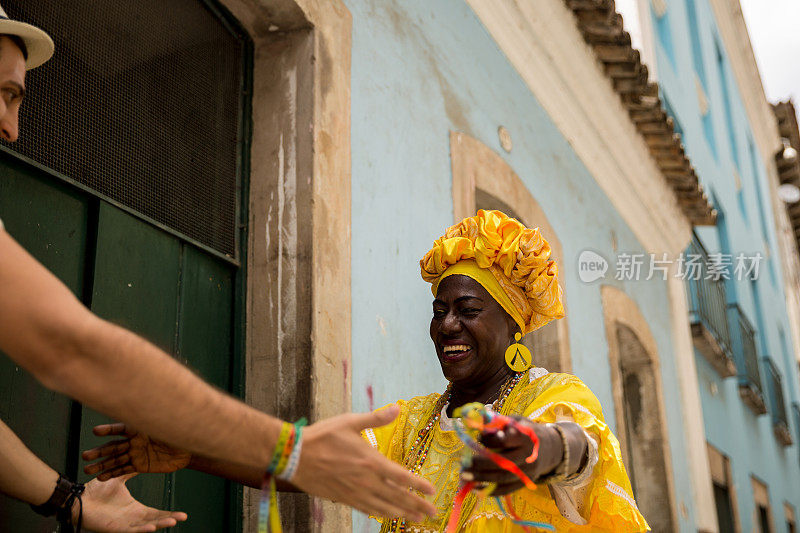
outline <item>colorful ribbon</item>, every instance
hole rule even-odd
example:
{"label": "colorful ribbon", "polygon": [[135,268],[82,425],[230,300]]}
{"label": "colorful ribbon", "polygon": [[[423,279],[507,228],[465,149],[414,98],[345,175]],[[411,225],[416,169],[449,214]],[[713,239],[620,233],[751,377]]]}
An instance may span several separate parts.
{"label": "colorful ribbon", "polygon": [[[480,444],[470,432],[476,435],[489,430],[505,431],[512,428],[527,436],[532,442],[532,452],[526,459],[527,464],[534,462],[538,456],[539,440],[532,428],[518,423],[515,419],[495,412],[483,405],[472,403],[456,409],[454,415],[462,420],[455,420],[454,424],[457,435],[469,450],[483,457],[487,457],[500,467],[516,475],[526,487],[532,490],[536,488],[535,484],[515,463]],[[553,526],[548,524],[524,520],[514,512],[509,494],[502,499],[495,496],[495,500],[502,511],[516,524],[521,526],[528,532],[532,528],[555,530]],[[446,529],[446,533],[455,533],[462,510],[464,500],[469,493],[476,488],[476,482],[470,481],[462,485],[455,497],[451,514]],[[466,455],[462,461],[462,469],[470,465],[471,461]],[[490,493],[496,485],[491,484]]]}

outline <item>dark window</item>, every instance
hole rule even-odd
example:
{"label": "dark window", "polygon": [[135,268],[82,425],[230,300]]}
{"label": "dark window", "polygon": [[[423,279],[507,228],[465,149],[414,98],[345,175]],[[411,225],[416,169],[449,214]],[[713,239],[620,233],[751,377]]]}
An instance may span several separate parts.
{"label": "dark window", "polygon": [[734,523],[734,518],[730,494],[728,487],[717,483],[713,484],[715,503],[719,526],[720,533],[735,532]]}
{"label": "dark window", "polygon": [[763,506],[759,505],[758,510],[759,524],[761,533],[771,533],[771,530],[769,520],[769,512],[767,508]]}
{"label": "dark window", "polygon": [[21,111],[21,139],[11,148],[22,155],[105,196],[120,205],[220,253],[235,257],[238,183],[244,95],[243,83],[246,40],[203,0],[141,0],[134,2],[114,0],[97,4],[90,0],[75,0],[67,3],[8,0],[2,2],[10,17],[36,24],[51,34],[57,46],[53,60],[28,74],[29,95]]}

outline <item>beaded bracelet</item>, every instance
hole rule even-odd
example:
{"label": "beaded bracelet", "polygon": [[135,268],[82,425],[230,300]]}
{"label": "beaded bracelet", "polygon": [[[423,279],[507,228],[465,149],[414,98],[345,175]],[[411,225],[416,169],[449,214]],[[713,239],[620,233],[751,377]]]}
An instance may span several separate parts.
{"label": "beaded bracelet", "polygon": [[275,474],[278,478],[289,482],[294,476],[299,465],[300,456],[302,447],[302,434],[303,436],[302,426],[296,428],[296,436],[293,448],[289,457],[286,465],[282,472]]}
{"label": "beaded bracelet", "polygon": [[289,441],[295,429],[294,425],[288,422],[283,422],[281,430],[273,452],[273,457],[267,469],[267,474],[274,474],[286,450]]}
{"label": "beaded bracelet", "polygon": [[280,460],[274,470],[273,474],[279,477],[286,467],[289,459],[294,449],[296,438],[296,428],[293,426],[289,437],[282,451]]}
{"label": "beaded bracelet", "polygon": [[296,473],[299,463],[302,444],[302,428],[307,424],[306,419],[302,418],[293,424],[283,421],[281,430],[270,463],[265,472],[262,482],[262,493],[259,510],[258,533],[282,533],[277,501],[276,478],[288,481],[292,479]]}
{"label": "beaded bracelet", "polygon": [[561,461],[551,473],[537,479],[537,483],[548,484],[553,484],[563,482],[568,476],[568,471],[570,463],[570,455],[569,444],[565,430],[558,423],[549,423],[545,426],[554,429],[559,435],[562,443],[563,451],[563,456]]}

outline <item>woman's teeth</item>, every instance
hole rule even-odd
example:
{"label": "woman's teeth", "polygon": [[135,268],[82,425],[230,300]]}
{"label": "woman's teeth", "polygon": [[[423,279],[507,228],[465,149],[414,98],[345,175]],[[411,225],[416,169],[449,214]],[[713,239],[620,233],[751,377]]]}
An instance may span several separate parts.
{"label": "woman's teeth", "polygon": [[457,352],[462,352],[466,351],[470,349],[470,346],[466,345],[452,345],[448,346],[444,346],[443,351],[445,354]]}

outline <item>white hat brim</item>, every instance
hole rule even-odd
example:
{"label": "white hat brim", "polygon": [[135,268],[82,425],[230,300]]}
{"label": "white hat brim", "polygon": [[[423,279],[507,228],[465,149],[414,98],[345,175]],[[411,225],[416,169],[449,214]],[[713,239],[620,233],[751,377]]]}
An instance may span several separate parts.
{"label": "white hat brim", "polygon": [[53,56],[55,47],[53,41],[47,33],[40,29],[32,25],[26,23],[4,18],[0,18],[0,35],[14,35],[20,37],[25,44],[27,49],[26,71],[38,67],[47,61]]}

